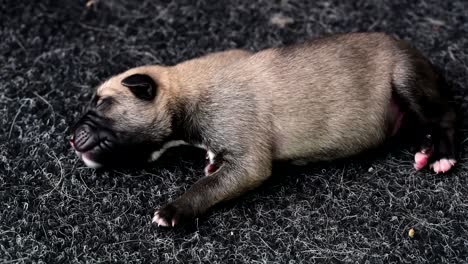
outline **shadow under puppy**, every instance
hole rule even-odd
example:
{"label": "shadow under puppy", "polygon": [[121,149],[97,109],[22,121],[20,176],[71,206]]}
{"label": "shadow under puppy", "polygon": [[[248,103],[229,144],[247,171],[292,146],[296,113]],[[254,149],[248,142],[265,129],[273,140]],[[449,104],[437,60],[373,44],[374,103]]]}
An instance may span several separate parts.
{"label": "shadow under puppy", "polygon": [[161,226],[173,226],[202,214],[215,204],[235,197],[258,186],[270,176],[273,160],[306,161],[332,160],[357,154],[380,145],[388,138],[397,134],[403,122],[417,122],[420,152],[415,154],[415,168],[419,170],[428,165],[437,173],[447,172],[455,163],[454,128],[457,117],[448,102],[443,79],[435,71],[430,62],[408,44],[381,33],[354,33],[330,36],[287,47],[264,50],[256,53],[238,50],[215,53],[172,66],[147,66],[134,68],[111,78],[99,86],[88,110],[74,128],[70,143],[80,158],[90,167],[110,166],[128,161],[154,161],[165,149],[184,143],[206,148],[209,162],[205,170],[206,176],[198,180],[184,195],[157,210],[152,221]]}

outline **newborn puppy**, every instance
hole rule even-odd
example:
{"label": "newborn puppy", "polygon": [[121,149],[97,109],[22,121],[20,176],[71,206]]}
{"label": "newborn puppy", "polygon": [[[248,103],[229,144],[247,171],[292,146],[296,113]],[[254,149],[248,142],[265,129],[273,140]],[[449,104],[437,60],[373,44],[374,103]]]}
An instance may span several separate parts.
{"label": "newborn puppy", "polygon": [[161,226],[173,226],[202,214],[215,204],[235,197],[258,186],[270,176],[273,160],[308,161],[331,160],[351,156],[375,147],[398,132],[403,122],[418,124],[416,134],[422,139],[415,157],[415,167],[418,171],[428,165],[437,173],[447,172],[455,163],[454,129],[456,116],[448,102],[444,83],[429,61],[406,43],[381,33],[354,33],[326,37],[287,47],[269,49],[254,53],[238,50],[216,53],[171,66],[149,66],[134,68],[111,78],[99,86],[89,109],[75,127],[70,141],[77,154],[89,167],[111,166],[124,161],[154,161],[166,148],[184,143],[199,146],[207,150],[209,161],[204,176],[179,198],[156,211],[153,222]]}

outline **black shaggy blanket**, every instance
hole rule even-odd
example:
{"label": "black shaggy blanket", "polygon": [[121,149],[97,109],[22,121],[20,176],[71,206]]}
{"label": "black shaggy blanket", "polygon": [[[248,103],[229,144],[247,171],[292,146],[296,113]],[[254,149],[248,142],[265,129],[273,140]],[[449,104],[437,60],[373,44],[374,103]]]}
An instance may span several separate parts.
{"label": "black shaggy blanket", "polygon": [[[371,155],[330,163],[312,164],[304,167],[276,166],[273,178],[260,188],[234,201],[220,205],[185,228],[163,229],[150,225],[154,209],[179,195],[203,174],[204,152],[183,148],[176,149],[166,154],[160,161],[145,168],[110,170],[94,170],[85,167],[68,146],[69,126],[77,119],[99,83],[112,75],[134,66],[149,64],[172,64],[210,52],[236,48],[253,50],[299,42],[328,33],[364,31],[382,31],[410,41],[440,68],[451,83],[454,104],[461,113],[468,108],[468,2],[464,0],[397,0],[393,1],[363,0],[352,1],[336,0],[299,1],[289,0],[228,1],[150,0],[133,1],[115,0],[12,1],[0,0],[0,263],[134,262],[177,263],[195,262],[212,263],[300,263],[304,262],[347,263],[468,263],[468,163],[462,154],[453,172],[439,176],[427,169],[417,172],[413,168],[414,152],[406,145],[391,146]],[[462,150],[466,149],[467,125],[462,121],[459,145]],[[414,230],[414,237],[408,236],[410,228]]]}

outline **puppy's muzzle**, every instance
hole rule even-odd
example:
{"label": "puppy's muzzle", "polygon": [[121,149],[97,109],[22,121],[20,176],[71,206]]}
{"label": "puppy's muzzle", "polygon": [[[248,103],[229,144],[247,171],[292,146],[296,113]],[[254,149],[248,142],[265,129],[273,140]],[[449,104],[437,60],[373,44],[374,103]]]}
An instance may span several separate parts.
{"label": "puppy's muzzle", "polygon": [[72,135],[70,139],[70,144],[81,159],[90,167],[100,167],[102,163],[102,158],[111,152],[115,141],[115,135],[110,129],[106,128],[106,122],[95,113],[90,111],[83,116],[77,123],[72,131]]}

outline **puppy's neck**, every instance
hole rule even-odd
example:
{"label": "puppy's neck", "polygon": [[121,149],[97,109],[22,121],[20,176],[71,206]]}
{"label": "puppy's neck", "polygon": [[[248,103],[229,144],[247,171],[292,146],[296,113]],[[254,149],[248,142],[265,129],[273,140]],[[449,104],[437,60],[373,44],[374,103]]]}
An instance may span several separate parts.
{"label": "puppy's neck", "polygon": [[244,63],[246,59],[252,55],[251,52],[243,50],[231,50],[227,51],[212,53],[202,57],[186,61],[167,68],[170,81],[173,86],[171,90],[175,91],[177,95],[188,99],[190,102],[195,103],[199,100],[215,85],[217,85],[216,80],[217,73],[227,68],[231,69],[234,64]]}
{"label": "puppy's neck", "polygon": [[203,141],[201,128],[203,124],[210,123],[209,120],[203,120],[201,115],[197,114],[199,110],[207,106],[212,98],[211,94],[218,84],[217,79],[218,72],[224,69],[231,68],[233,64],[242,63],[247,57],[251,56],[251,52],[240,50],[231,50],[229,51],[213,53],[203,57],[186,61],[170,67],[166,67],[166,74],[167,82],[170,87],[168,87],[171,92],[173,117],[174,115],[173,125],[177,130],[181,139],[194,144],[203,144]]}
{"label": "puppy's neck", "polygon": [[200,121],[197,114],[203,101],[202,97],[208,84],[207,79],[202,77],[205,73],[200,68],[195,65],[183,63],[175,66],[167,67],[164,81],[167,86],[167,89],[170,96],[170,100],[168,103],[172,118],[173,140],[182,140],[191,144],[200,144],[204,141],[201,137],[201,130]]}

